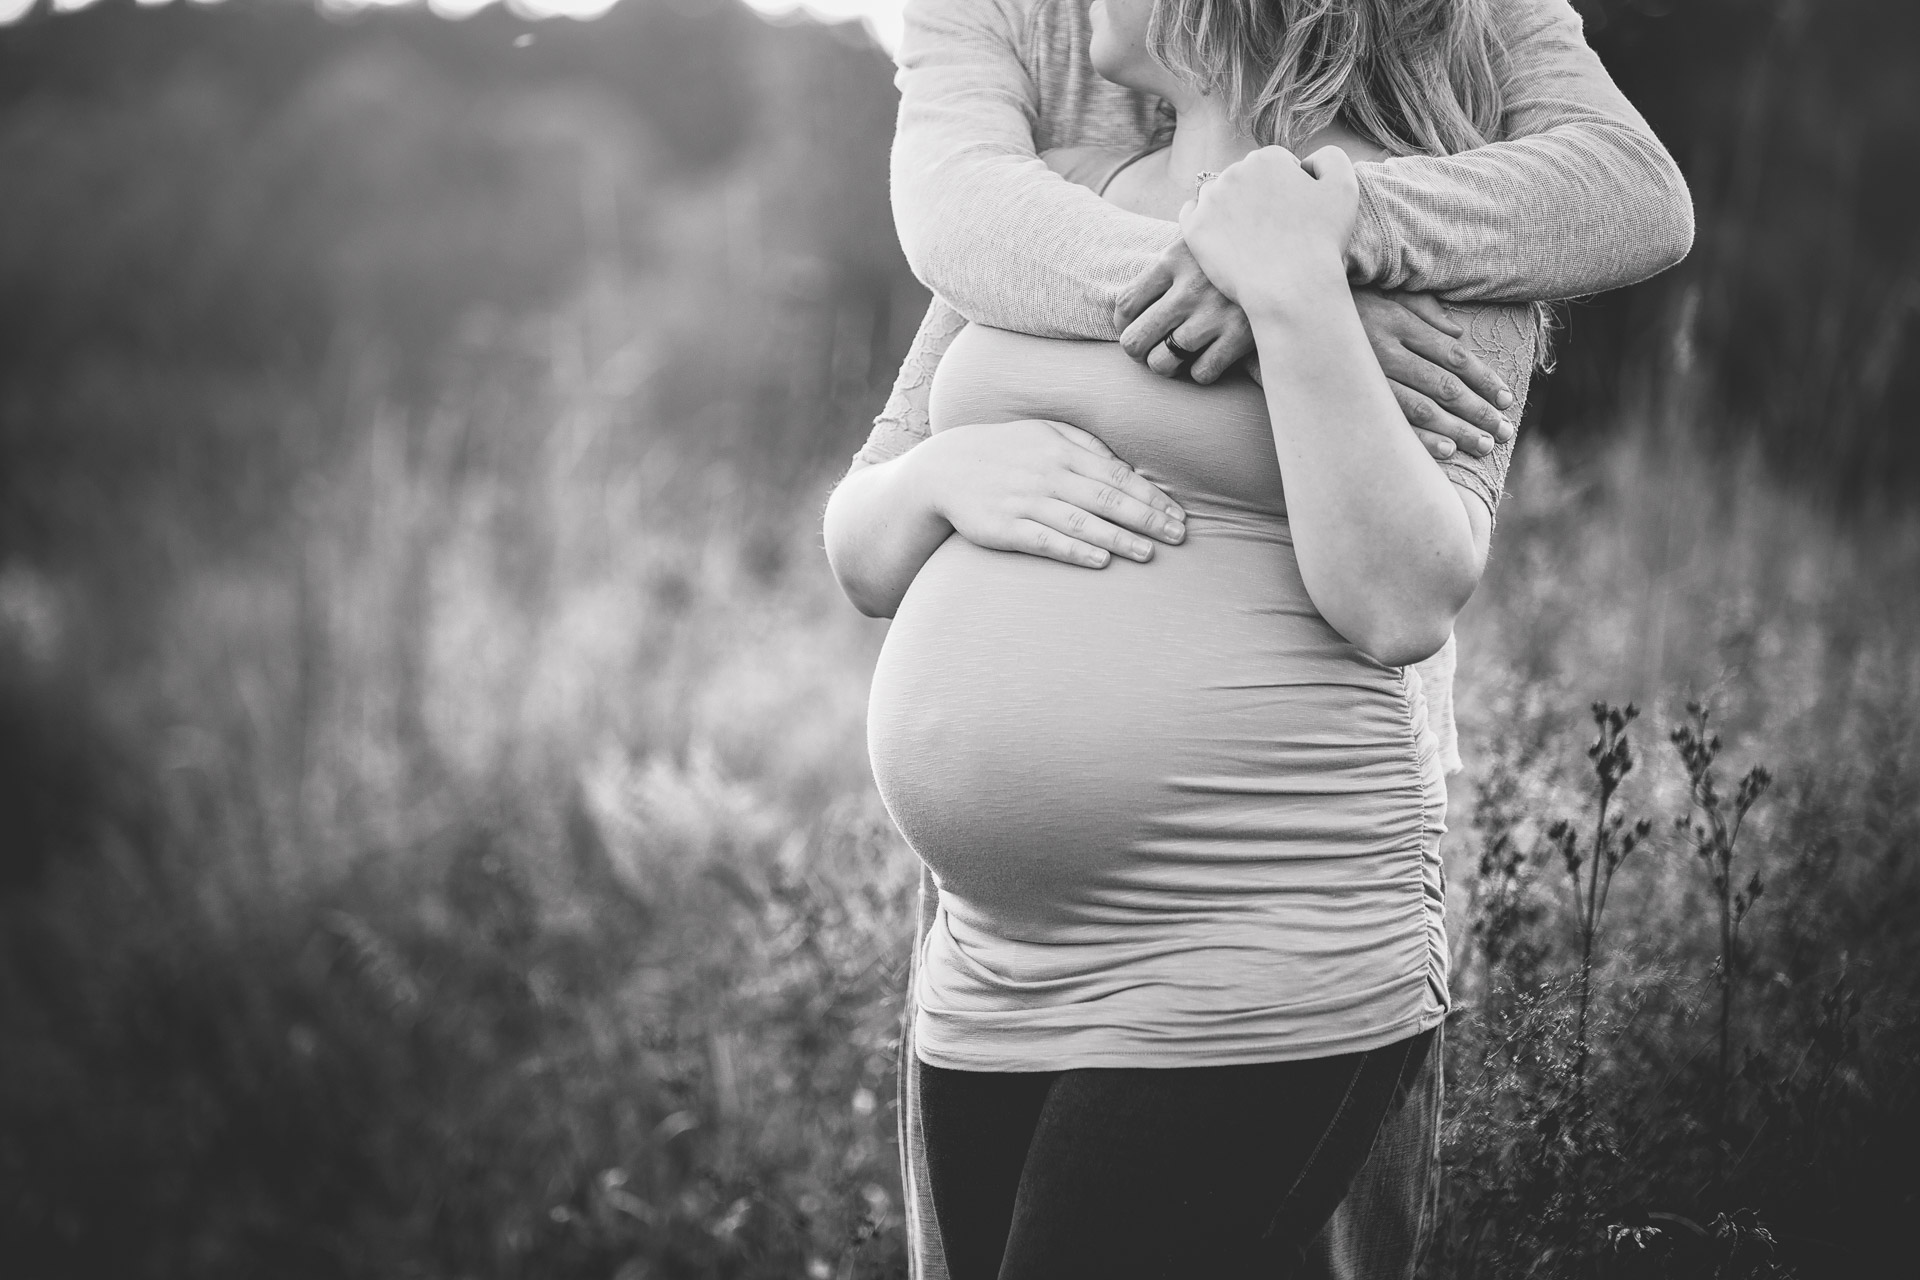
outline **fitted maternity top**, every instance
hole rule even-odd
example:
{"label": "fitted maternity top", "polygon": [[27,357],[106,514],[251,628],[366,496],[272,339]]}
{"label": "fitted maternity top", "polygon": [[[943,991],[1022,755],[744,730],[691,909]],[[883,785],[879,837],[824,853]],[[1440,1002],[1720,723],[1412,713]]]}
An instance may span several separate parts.
{"label": "fitted maternity top", "polygon": [[[940,910],[920,958],[915,1036],[921,1059],[946,1068],[1010,1071],[1087,1067],[1216,1065],[1332,1055],[1381,1046],[1437,1024],[1447,1004],[1439,845],[1445,789],[1417,675],[1372,661],[1334,631],[1309,600],[1294,557],[1264,395],[1244,378],[1206,388],[1156,377],[1112,344],[1045,339],[969,325],[945,353],[932,389],[932,427],[1033,417],[1070,421],[1089,430],[1185,506],[1189,537],[1144,565],[1118,560],[1097,572],[949,538],[925,564],[901,603],[876,668],[869,711],[869,744],[877,784],[898,827],[938,880]],[[1497,366],[1523,396],[1527,364],[1510,353]],[[1509,340],[1530,337],[1524,311],[1499,313]]]}

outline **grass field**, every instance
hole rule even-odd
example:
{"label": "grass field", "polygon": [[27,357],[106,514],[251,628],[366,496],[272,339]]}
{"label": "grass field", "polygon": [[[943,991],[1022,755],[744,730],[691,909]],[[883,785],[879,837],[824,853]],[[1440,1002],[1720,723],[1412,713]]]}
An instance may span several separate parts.
{"label": "grass field", "polygon": [[[339,430],[348,443],[256,537],[151,585],[136,636],[80,644],[112,621],[78,584],[16,565],[0,581],[16,706],[89,766],[68,856],[5,906],[4,1227],[46,1275],[889,1275],[903,1267],[890,1067],[915,874],[866,777],[862,731],[865,685],[883,632],[841,602],[818,552],[817,514],[831,471],[775,481],[689,452],[683,434],[647,429],[643,334],[600,334],[586,305],[488,338],[424,416],[375,402]],[[1449,842],[1458,1013],[1449,1036],[1451,1177],[1434,1275],[1855,1275],[1913,1207],[1912,1178],[1880,1174],[1915,1136],[1915,617],[1920,541],[1911,522],[1842,523],[1739,465],[1700,455],[1681,420],[1652,413],[1585,457],[1528,440],[1497,535],[1495,568],[1461,628],[1467,756]],[[1667,739],[1691,697],[1711,704],[1724,803],[1751,762],[1773,770],[1731,852],[1732,892],[1765,884],[1725,955],[1710,870],[1671,821],[1689,810],[1686,774]],[[1594,942],[1586,1035],[1578,1033],[1581,939],[1564,853],[1592,855],[1595,795],[1589,702],[1641,707],[1613,810],[1652,824],[1619,869]],[[1732,995],[1721,1061],[1722,973]]]}

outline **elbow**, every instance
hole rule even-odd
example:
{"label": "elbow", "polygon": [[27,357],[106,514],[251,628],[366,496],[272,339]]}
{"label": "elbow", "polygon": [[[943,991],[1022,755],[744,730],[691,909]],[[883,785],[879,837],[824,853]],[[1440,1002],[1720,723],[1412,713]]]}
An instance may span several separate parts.
{"label": "elbow", "polygon": [[1639,152],[1646,179],[1638,194],[1641,215],[1633,229],[1633,245],[1639,257],[1635,277],[1645,279],[1680,264],[1692,251],[1696,233],[1695,211],[1686,179],[1669,153],[1651,135],[1636,135],[1632,140]]}
{"label": "elbow", "polygon": [[861,572],[858,566],[859,558],[844,547],[837,545],[830,512],[825,531],[826,552],[830,568],[840,589],[857,611],[870,618],[892,618],[904,593],[873,574]]}
{"label": "elbow", "polygon": [[1440,651],[1452,633],[1454,623],[1477,583],[1477,575],[1463,571],[1429,576],[1395,593],[1392,599],[1377,596],[1360,602],[1344,626],[1336,623],[1337,629],[1364,654],[1385,666],[1400,667],[1418,663]]}
{"label": "elbow", "polygon": [[870,571],[871,566],[859,554],[843,526],[841,515],[831,500],[823,524],[823,542],[830,569],[843,594],[862,615],[874,618],[892,618],[905,592],[883,576]]}
{"label": "elbow", "polygon": [[945,299],[955,284],[956,267],[966,259],[970,245],[968,236],[980,225],[969,204],[975,193],[967,183],[957,180],[946,165],[919,166],[902,163],[897,152],[891,172],[893,221],[900,250],[916,280],[936,295]]}
{"label": "elbow", "polygon": [[866,617],[880,619],[891,619],[897,611],[901,596],[865,584],[861,584],[836,574],[843,592],[858,611]]}
{"label": "elbow", "polygon": [[1684,178],[1670,158],[1666,158],[1667,180],[1663,185],[1661,204],[1648,235],[1649,251],[1655,260],[1652,264],[1653,274],[1675,267],[1688,256],[1693,248],[1696,231],[1695,214],[1689,190]]}
{"label": "elbow", "polygon": [[1425,617],[1409,617],[1380,622],[1358,629],[1358,634],[1348,637],[1364,654],[1385,666],[1402,667],[1417,664],[1441,650],[1452,631],[1453,615],[1442,616],[1436,613]]}

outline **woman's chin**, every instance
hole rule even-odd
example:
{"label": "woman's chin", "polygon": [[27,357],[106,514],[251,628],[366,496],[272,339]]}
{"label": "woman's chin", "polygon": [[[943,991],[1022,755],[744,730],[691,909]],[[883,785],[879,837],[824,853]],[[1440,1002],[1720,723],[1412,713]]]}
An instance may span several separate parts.
{"label": "woman's chin", "polygon": [[1091,38],[1089,48],[1089,63],[1096,73],[1110,82],[1126,87],[1135,87],[1128,83],[1128,69],[1125,58],[1119,56],[1102,40],[1100,29],[1096,27]]}

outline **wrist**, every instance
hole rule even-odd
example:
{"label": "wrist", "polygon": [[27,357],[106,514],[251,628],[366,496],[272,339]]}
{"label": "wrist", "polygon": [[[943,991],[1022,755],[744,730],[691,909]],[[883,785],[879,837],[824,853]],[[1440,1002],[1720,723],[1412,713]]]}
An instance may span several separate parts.
{"label": "wrist", "polygon": [[1323,322],[1330,313],[1329,308],[1341,305],[1351,306],[1351,289],[1339,259],[1332,259],[1313,266],[1282,273],[1273,280],[1244,291],[1239,303],[1257,333],[1264,328],[1296,328],[1301,325]]}
{"label": "wrist", "polygon": [[901,482],[906,492],[908,509],[916,522],[954,527],[946,509],[946,494],[942,479],[950,470],[942,465],[944,454],[953,438],[952,431],[933,434],[903,455]]}

